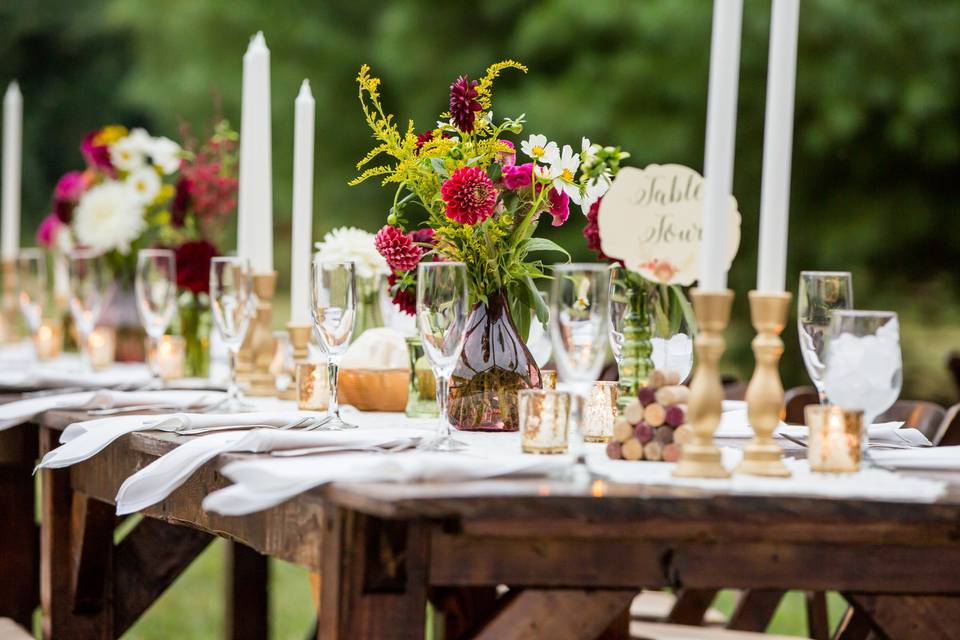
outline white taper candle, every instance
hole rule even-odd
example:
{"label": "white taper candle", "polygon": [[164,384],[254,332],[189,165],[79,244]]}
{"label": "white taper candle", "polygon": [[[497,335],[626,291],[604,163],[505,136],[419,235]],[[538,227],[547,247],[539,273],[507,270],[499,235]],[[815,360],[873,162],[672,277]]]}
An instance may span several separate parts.
{"label": "white taper candle", "polygon": [[791,169],[796,63],[800,0],[773,0],[772,8],[769,53],[761,196],[757,290],[765,292],[782,292],[785,288]]}
{"label": "white taper candle", "polygon": [[727,237],[734,159],[742,5],[742,0],[714,0],[704,170],[705,185],[704,200],[704,221],[700,265],[699,288],[703,291],[718,292],[726,289],[727,273]]}
{"label": "white taper candle", "polygon": [[0,256],[4,260],[14,260],[19,250],[21,205],[22,127],[22,96],[17,82],[13,80],[8,87],[4,96],[3,105],[2,177],[2,229],[0,229]]}
{"label": "white taper candle", "polygon": [[291,304],[291,322],[302,324],[310,324],[309,295],[309,284],[312,249],[312,235],[315,101],[311,93],[309,81],[304,79],[295,102],[294,154],[292,207],[293,219],[292,225]]}

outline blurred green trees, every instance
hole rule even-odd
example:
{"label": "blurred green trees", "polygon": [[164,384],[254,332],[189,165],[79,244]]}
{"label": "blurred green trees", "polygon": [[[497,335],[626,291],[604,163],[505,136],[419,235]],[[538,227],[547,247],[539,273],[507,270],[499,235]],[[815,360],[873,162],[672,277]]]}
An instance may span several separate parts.
{"label": "blurred green trees", "polygon": [[[384,78],[384,103],[400,117],[412,117],[425,129],[446,106],[446,87],[460,73],[479,74],[490,62],[511,56],[530,66],[529,76],[506,75],[498,85],[495,106],[499,115],[527,113],[528,129],[576,146],[581,135],[630,150],[635,164],[678,162],[702,168],[711,10],[704,0],[552,0],[534,3],[512,0],[459,3],[327,0],[323,2],[212,0],[44,0],[10,0],[0,8],[0,81],[19,76],[26,99],[25,217],[39,221],[56,175],[81,161],[76,147],[83,132],[107,121],[146,122],[158,132],[175,135],[181,119],[202,127],[219,99],[224,113],[238,125],[241,60],[249,35],[262,28],[272,52],[277,263],[284,283],[289,232],[293,100],[301,78],[310,77],[317,100],[317,235],[345,222],[373,229],[381,225],[389,196],[372,185],[347,188],[353,165],[370,143],[357,107],[354,74],[363,61]],[[858,306],[894,308],[903,314],[907,394],[950,400],[955,394],[942,372],[942,357],[948,346],[960,346],[960,280],[960,216],[956,216],[960,152],[960,5],[954,0],[896,1],[804,0],[801,15],[788,283],[792,288],[800,268],[852,269]],[[768,0],[745,1],[735,193],[744,217],[742,246],[729,280],[739,295],[727,367],[748,376],[751,363],[745,292],[754,284],[769,14]],[[805,382],[792,328],[786,335],[785,383]],[[555,237],[583,258],[582,219],[575,214]]]}

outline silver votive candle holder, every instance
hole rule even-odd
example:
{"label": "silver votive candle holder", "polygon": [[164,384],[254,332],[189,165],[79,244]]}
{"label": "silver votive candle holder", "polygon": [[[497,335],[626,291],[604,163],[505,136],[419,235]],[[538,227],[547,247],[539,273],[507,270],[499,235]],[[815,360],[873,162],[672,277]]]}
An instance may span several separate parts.
{"label": "silver votive candle holder", "polygon": [[568,450],[571,396],[568,392],[550,389],[528,389],[519,391],[519,420],[522,451],[526,453],[543,454],[565,454]]}
{"label": "silver votive candle holder", "polygon": [[805,408],[805,419],[809,430],[808,441],[808,462],[812,471],[831,473],[846,473],[859,471],[861,456],[861,442],[863,435],[863,412],[858,410],[850,410],[835,406],[810,405]]}
{"label": "silver votive candle holder", "polygon": [[592,385],[583,407],[583,438],[585,442],[595,442],[604,443],[609,442],[612,437],[613,427],[617,417],[618,383],[614,381],[596,381]]}
{"label": "silver votive candle holder", "polygon": [[319,411],[327,410],[329,401],[329,385],[327,373],[327,365],[323,363],[297,363],[296,368],[297,401],[299,410]]}

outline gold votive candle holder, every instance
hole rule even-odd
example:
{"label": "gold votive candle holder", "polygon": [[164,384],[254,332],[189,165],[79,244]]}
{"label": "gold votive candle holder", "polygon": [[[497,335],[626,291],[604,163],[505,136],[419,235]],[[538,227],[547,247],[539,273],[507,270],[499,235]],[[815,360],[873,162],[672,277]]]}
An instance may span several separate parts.
{"label": "gold votive candle holder", "polygon": [[555,370],[541,369],[541,384],[543,389],[557,389],[557,371]]}
{"label": "gold votive candle holder", "polygon": [[154,342],[148,353],[148,357],[159,377],[163,380],[173,380],[183,378],[185,374],[186,340],[183,336],[164,335]]}
{"label": "gold votive candle holder", "polygon": [[612,438],[613,428],[618,412],[618,382],[612,381],[595,381],[583,406],[583,438],[585,442],[594,442],[607,443]]}
{"label": "gold votive candle holder", "polygon": [[36,355],[38,360],[45,361],[54,359],[60,356],[62,352],[64,344],[64,339],[63,326],[61,322],[49,319],[43,319],[33,337],[33,341]]}
{"label": "gold votive candle holder", "polygon": [[519,422],[521,434],[522,451],[526,453],[543,454],[559,454],[566,453],[568,448],[571,396],[568,392],[545,389],[526,389],[518,392],[519,402]]}
{"label": "gold votive candle holder", "polygon": [[298,408],[302,410],[319,411],[328,409],[329,399],[329,385],[327,373],[327,365],[323,363],[311,363],[297,363],[296,368],[296,379]]}
{"label": "gold votive candle holder", "polygon": [[863,436],[863,412],[858,410],[850,410],[835,406],[810,405],[805,408],[805,420],[809,429],[808,442],[808,462],[812,471],[834,473],[856,472],[860,469],[861,451],[861,440]]}
{"label": "gold votive candle holder", "polygon": [[87,347],[90,364],[94,369],[105,369],[113,364],[115,360],[116,346],[116,330],[111,327],[97,327],[89,334],[87,342]]}

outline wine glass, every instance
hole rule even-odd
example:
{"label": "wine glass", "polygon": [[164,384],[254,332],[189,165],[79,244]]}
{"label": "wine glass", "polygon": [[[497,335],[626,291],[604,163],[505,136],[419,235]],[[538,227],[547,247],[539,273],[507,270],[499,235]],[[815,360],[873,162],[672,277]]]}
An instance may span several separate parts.
{"label": "wine glass", "polygon": [[103,304],[105,283],[104,266],[102,256],[89,249],[77,249],[71,252],[69,266],[70,296],[70,310],[78,336],[84,366],[88,371],[92,371],[89,349],[89,338],[99,319]]}
{"label": "wine glass", "polygon": [[225,413],[251,410],[252,406],[245,402],[236,381],[236,369],[238,354],[248,329],[253,307],[252,279],[249,264],[245,259],[234,257],[216,257],[211,260],[210,273],[210,298],[214,319],[222,340],[230,355],[230,381],[226,400],[217,407]]}
{"label": "wine glass", "polygon": [[833,403],[845,409],[861,410],[864,414],[864,433],[861,441],[865,449],[868,440],[866,428],[884,411],[894,404],[902,388],[902,364],[897,313],[892,312],[839,310],[833,313],[827,338],[826,363],[823,380],[825,390]]}
{"label": "wine glass", "polygon": [[148,361],[153,379],[153,386],[161,386],[155,351],[157,343],[166,330],[176,310],[176,268],[174,251],[164,249],[143,249],[138,252],[135,282],[135,291],[137,306],[141,321],[150,342]]}
{"label": "wine glass", "polygon": [[466,324],[470,306],[466,264],[453,262],[419,263],[417,277],[417,322],[424,350],[432,366],[436,383],[436,395],[439,411],[439,419],[436,437],[421,448],[439,451],[454,451],[466,448],[466,444],[453,438],[448,417],[448,389],[449,381],[463,348],[466,337]]}
{"label": "wine glass", "polygon": [[317,253],[313,260],[311,279],[311,308],[314,325],[322,349],[327,357],[330,395],[328,406],[328,416],[316,426],[334,429],[357,428],[352,424],[343,421],[340,415],[338,395],[339,360],[350,344],[356,317],[357,301],[355,263],[347,261],[323,261]]}
{"label": "wine glass", "polygon": [[46,256],[40,248],[24,248],[19,251],[16,261],[16,271],[19,293],[19,304],[21,312],[31,332],[35,334],[41,323],[47,299],[47,289]]}
{"label": "wine glass", "polygon": [[825,364],[826,336],[834,311],[853,308],[852,276],[849,272],[803,271],[800,276],[798,295],[798,332],[802,356],[809,375],[820,396],[821,405],[826,405],[828,394],[825,393],[823,379]]}

